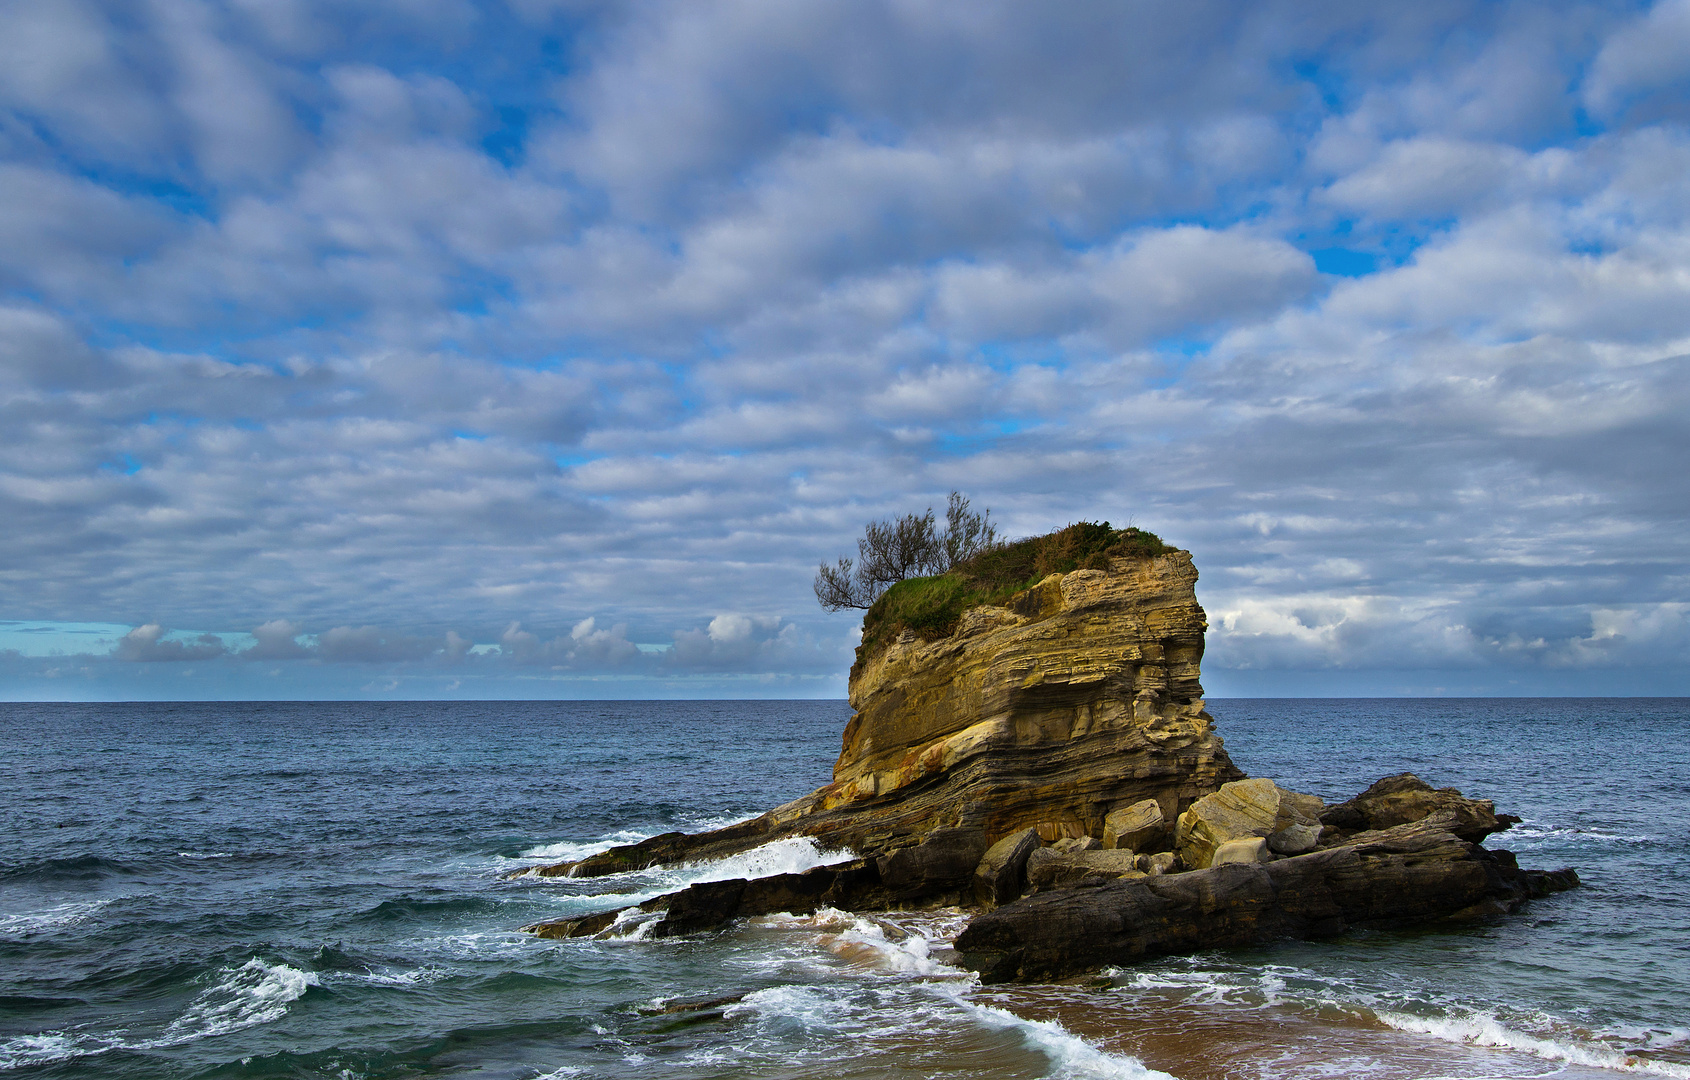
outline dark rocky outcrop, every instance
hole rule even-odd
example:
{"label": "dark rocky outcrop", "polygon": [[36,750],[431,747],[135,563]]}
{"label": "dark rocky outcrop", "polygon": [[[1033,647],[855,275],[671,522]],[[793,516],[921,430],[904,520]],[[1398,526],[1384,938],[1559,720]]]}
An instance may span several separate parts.
{"label": "dark rocky outcrop", "polygon": [[1324,809],[1318,818],[1330,835],[1387,829],[1442,813],[1452,814],[1450,830],[1463,839],[1477,844],[1488,836],[1506,829],[1520,819],[1506,815],[1497,816],[1492,800],[1467,798],[1453,788],[1435,789],[1411,773],[1403,773],[1381,779],[1350,800]]}
{"label": "dark rocky outcrop", "polygon": [[592,937],[607,931],[622,913],[622,909],[616,909],[586,916],[554,920],[524,926],[520,930],[545,938],[569,938]]}
{"label": "dark rocky outcrop", "polygon": [[989,847],[984,831],[977,828],[936,829],[920,843],[897,848],[878,858],[875,862],[881,885],[897,899],[918,900],[942,894],[960,893],[966,888],[970,890],[976,870]]}
{"label": "dark rocky outcrop", "polygon": [[1165,954],[1258,944],[1279,937],[1327,938],[1355,926],[1391,925],[1430,919],[1466,920],[1514,910],[1527,898],[1578,884],[1572,870],[1549,873],[1519,870],[1508,852],[1489,852],[1451,831],[1460,823],[1458,814],[1444,810],[1419,821],[1354,836],[1340,845],[1263,865],[1234,863],[1186,873],[1108,882],[1092,887],[1040,893],[975,918],[954,944],[962,963],[990,982],[1049,980]]}
{"label": "dark rocky outcrop", "polygon": [[[752,879],[737,878],[696,884],[637,906],[637,910],[661,915],[649,936],[668,937],[716,928],[735,918],[780,913],[807,914],[824,907],[856,911],[890,910],[915,903],[930,905],[966,903],[972,896],[975,874],[988,847],[980,830],[939,830],[919,843],[892,850],[876,859],[859,859],[803,871]],[[593,937],[606,932],[627,908],[591,916],[549,921],[522,927],[524,931],[552,938]]]}
{"label": "dark rocky outcrop", "polygon": [[1043,845],[1036,828],[1028,828],[1001,839],[990,847],[977,865],[974,876],[974,900],[980,906],[988,908],[1016,899],[1023,893],[1026,884],[1025,869],[1029,856]]}

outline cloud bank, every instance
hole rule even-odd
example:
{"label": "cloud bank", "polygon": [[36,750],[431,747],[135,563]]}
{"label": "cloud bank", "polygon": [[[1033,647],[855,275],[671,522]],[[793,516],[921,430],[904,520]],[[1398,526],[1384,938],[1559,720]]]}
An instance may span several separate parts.
{"label": "cloud bank", "polygon": [[98,647],[0,648],[6,696],[260,696],[842,693],[855,623],[814,608],[808,578],[870,519],[939,504],[954,487],[1022,535],[1083,519],[1129,520],[1195,552],[1212,629],[1205,674],[1212,693],[1690,692],[1690,539],[1690,187],[1690,4],[1193,4],[1172,8],[903,3],[370,4],[165,0],[146,5],[0,2],[0,589],[16,625],[120,624]]}

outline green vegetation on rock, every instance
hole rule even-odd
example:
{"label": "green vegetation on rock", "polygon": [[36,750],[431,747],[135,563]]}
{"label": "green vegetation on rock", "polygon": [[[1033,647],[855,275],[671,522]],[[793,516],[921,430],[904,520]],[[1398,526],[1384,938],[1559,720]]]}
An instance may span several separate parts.
{"label": "green vegetation on rock", "polygon": [[1175,550],[1154,534],[1137,528],[1114,529],[1109,523],[1079,522],[1052,533],[994,546],[956,563],[948,572],[936,576],[908,578],[891,585],[864,614],[862,643],[857,652],[858,665],[867,661],[907,628],[928,641],[950,636],[964,611],[982,605],[1000,605],[1054,573],[1066,573],[1080,569],[1108,569],[1112,558],[1150,557]]}

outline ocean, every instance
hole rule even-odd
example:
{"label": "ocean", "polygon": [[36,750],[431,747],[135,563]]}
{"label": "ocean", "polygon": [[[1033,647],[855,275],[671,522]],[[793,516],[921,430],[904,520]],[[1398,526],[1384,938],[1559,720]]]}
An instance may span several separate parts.
{"label": "ocean", "polygon": [[806,868],[836,858],[805,841],[786,841],[717,863],[588,880],[515,878],[509,872],[673,829],[700,830],[750,816],[826,782],[849,709],[843,702],[2,704],[0,714],[0,1070],[7,1078],[415,1077],[1028,1078],[1042,1077],[1341,1078],[1690,1076],[1690,699],[1260,700],[1210,700],[1233,760],[1247,772],[1337,801],[1399,770],[1494,801],[1524,823],[1490,840],[1533,868],[1577,867],[1583,887],[1529,904],[1522,914],[1464,928],[1382,931],[1162,960],[1061,986],[984,988],[943,961],[963,918],[957,911],[763,918],[693,939],[645,940],[637,923],[610,941],[544,941],[517,932],[522,924],[626,904],[693,881]]}

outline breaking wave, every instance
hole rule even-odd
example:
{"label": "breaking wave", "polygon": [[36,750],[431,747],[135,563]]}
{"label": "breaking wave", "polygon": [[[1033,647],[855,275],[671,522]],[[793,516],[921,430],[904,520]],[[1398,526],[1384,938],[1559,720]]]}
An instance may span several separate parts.
{"label": "breaking wave", "polygon": [[119,898],[108,898],[94,901],[68,902],[38,911],[0,915],[0,935],[17,936],[27,936],[53,932],[73,926],[90,918]]}
{"label": "breaking wave", "polygon": [[286,1013],[288,1005],[319,984],[318,975],[283,964],[271,964],[254,957],[238,967],[222,969],[221,979],[197,998],[183,1015],[169,1025],[162,1038],[142,1044],[148,1046],[164,1046],[227,1033],[278,1019]]}
{"label": "breaking wave", "polygon": [[1690,1040],[1690,1033],[1667,1033],[1667,1039],[1649,1039],[1658,1045],[1629,1049],[1613,1046],[1594,1038],[1581,1038],[1572,1033],[1552,1030],[1535,1033],[1504,1023],[1492,1012],[1478,1012],[1440,1017],[1430,1017],[1394,1012],[1381,1011],[1374,1013],[1381,1022],[1397,1030],[1472,1046],[1512,1050],[1550,1061],[1690,1080],[1690,1066],[1644,1056],[1640,1051],[1663,1049]]}
{"label": "breaking wave", "polygon": [[218,981],[199,995],[182,1015],[170,1023],[159,1037],[139,1040],[125,1039],[121,1033],[79,1033],[52,1031],[14,1037],[0,1043],[0,1071],[43,1064],[120,1049],[160,1049],[231,1032],[279,1019],[288,1011],[288,1005],[319,984],[317,974],[254,958],[239,966],[221,969]]}
{"label": "breaking wave", "polygon": [[975,1020],[985,1027],[1017,1033],[1028,1046],[1043,1053],[1052,1061],[1054,1076],[1106,1080],[1177,1080],[1171,1074],[1151,1069],[1132,1056],[1109,1053],[1073,1034],[1057,1022],[1026,1019],[1004,1010],[959,999]]}

